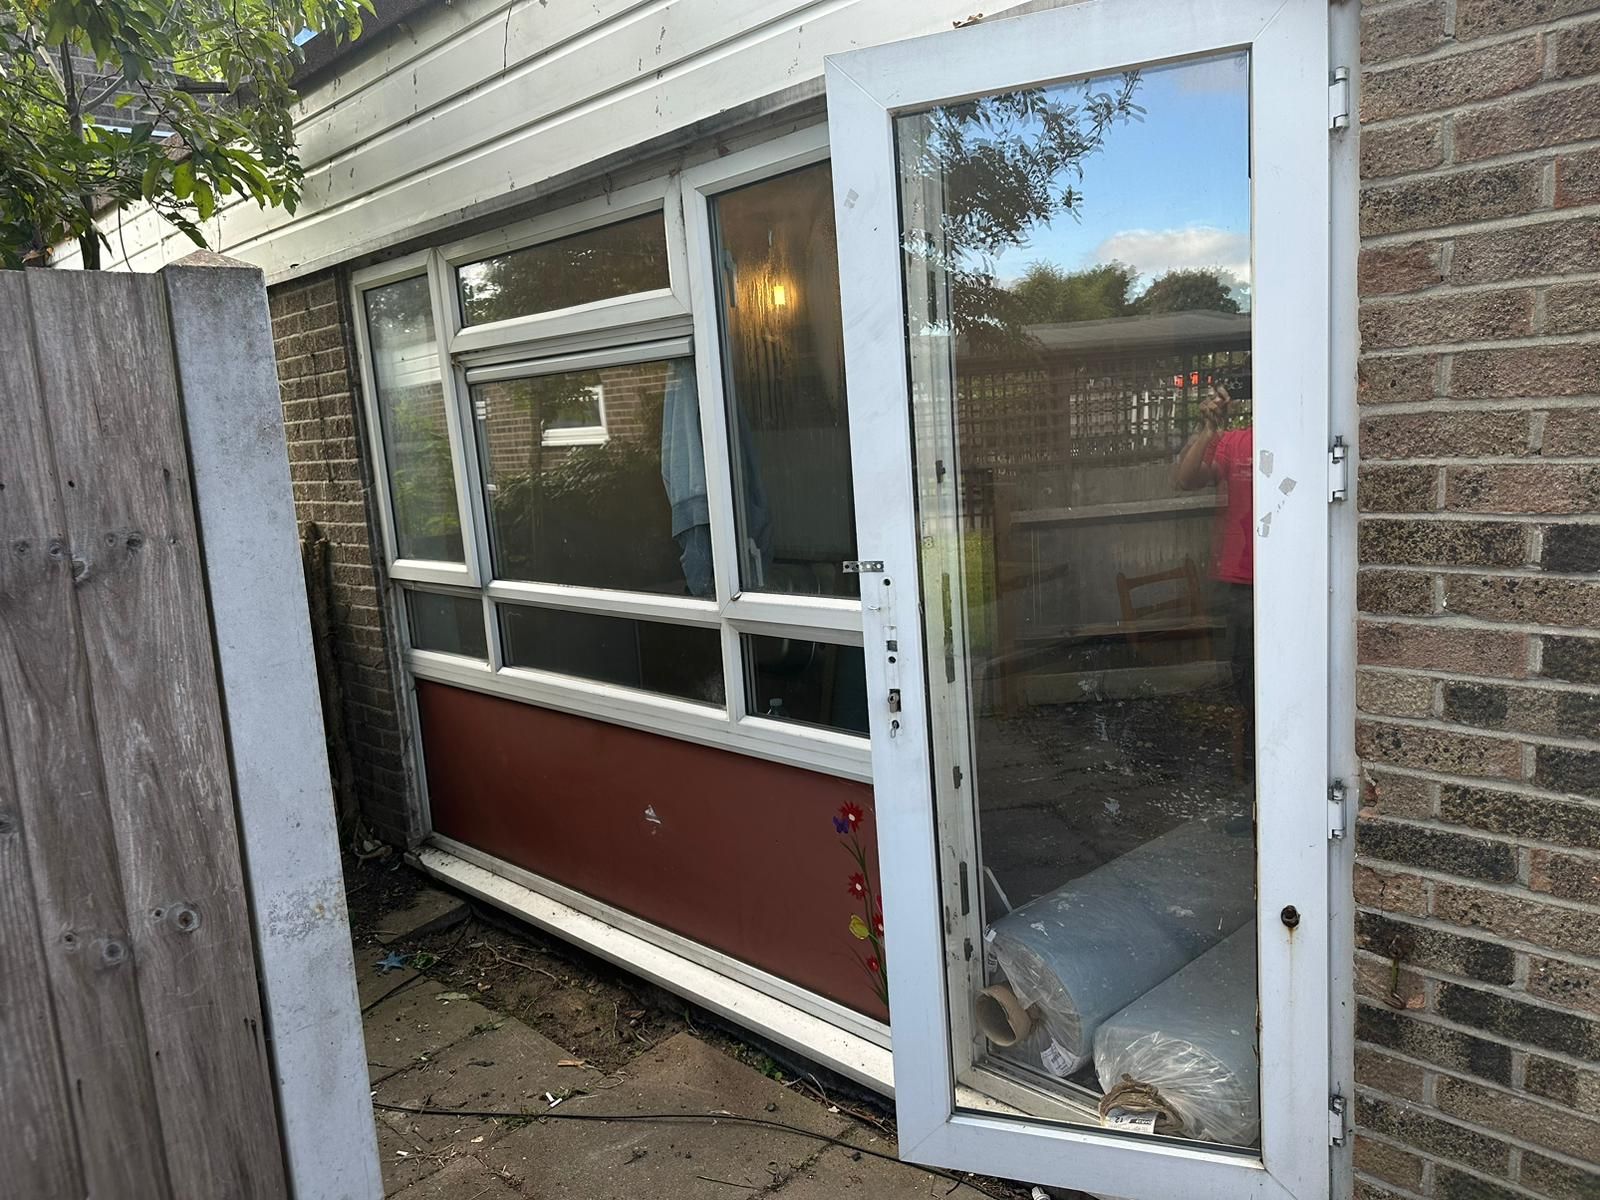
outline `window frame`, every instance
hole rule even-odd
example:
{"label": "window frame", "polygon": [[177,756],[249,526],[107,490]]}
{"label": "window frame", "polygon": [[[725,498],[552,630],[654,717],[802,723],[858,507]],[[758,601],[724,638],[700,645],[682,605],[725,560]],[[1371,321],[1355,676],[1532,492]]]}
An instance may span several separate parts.
{"label": "window frame", "polygon": [[[750,713],[746,701],[742,638],[746,633],[861,646],[861,602],[852,598],[739,592],[731,461],[727,456],[727,414],[708,218],[711,195],[829,158],[826,125],[817,123],[709,163],[587,199],[509,226],[363,268],[350,276],[357,314],[359,366],[375,479],[381,474],[378,508],[402,662],[409,675],[861,782],[872,780],[869,737]],[[712,597],[675,596],[494,577],[486,499],[470,389],[476,383],[658,359],[693,357],[704,450],[714,564]],[[429,277],[467,565],[456,567],[398,559],[387,485],[387,460],[362,297],[366,290],[425,274]],[[543,607],[719,629],[725,701],[724,707],[505,663],[499,608],[508,605]],[[456,270],[486,257],[556,240],[654,211],[664,214],[670,288],[464,327]],[[403,592],[414,588],[479,599],[484,607],[487,660],[412,647]],[[423,833],[432,834],[425,793],[421,801]]]}
{"label": "window frame", "polygon": [[[438,265],[432,252],[422,251],[384,262],[352,274],[351,289],[359,373],[387,570],[391,579],[474,588],[482,582],[481,562],[471,534],[470,514],[472,503],[461,471],[464,433],[459,405],[455,400],[448,361],[444,358]],[[440,381],[454,476],[458,519],[463,545],[463,563],[400,557],[380,398],[378,396],[365,293],[426,275],[433,312],[435,348],[439,359]]]}

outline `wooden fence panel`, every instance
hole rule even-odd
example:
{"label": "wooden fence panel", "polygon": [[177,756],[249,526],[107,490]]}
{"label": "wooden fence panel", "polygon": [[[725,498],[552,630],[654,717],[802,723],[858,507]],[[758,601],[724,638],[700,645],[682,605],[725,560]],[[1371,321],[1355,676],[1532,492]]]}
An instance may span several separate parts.
{"label": "wooden fence panel", "polygon": [[[48,636],[72,628],[84,668],[67,683],[79,713],[88,695],[92,727],[67,732],[64,753],[92,757],[98,740],[98,767],[128,922],[125,940],[102,938],[97,950],[109,974],[136,976],[149,1083],[155,1104],[127,1104],[127,1111],[159,1114],[159,1136],[145,1142],[166,1160],[171,1195],[279,1200],[287,1190],[268,1066],[198,538],[162,281],[148,276],[29,271],[22,278],[36,333],[32,341],[43,443],[53,466],[61,515],[46,526],[64,538],[55,580],[69,600],[39,620]],[[127,1139],[106,1137],[106,1128],[86,1118],[79,1122],[79,1146],[87,1164],[100,1155],[112,1156],[124,1176],[101,1194],[127,1196]],[[39,791],[46,781],[19,775],[20,791]],[[94,890],[104,902],[108,876],[100,876]],[[55,850],[72,852],[70,835]],[[73,766],[87,780],[90,765]]]}
{"label": "wooden fence panel", "polygon": [[[52,1111],[51,1088],[33,1095],[27,1078],[8,1067],[0,1092],[4,1128],[17,1129],[22,1110],[36,1106],[57,1124],[56,1140],[80,1130],[82,1175],[75,1167],[18,1194],[46,1197],[125,1196],[137,1200],[170,1196],[139,997],[136,963],[118,880],[120,870],[90,704],[89,673],[74,600],[74,565],[60,493],[66,485],[56,472],[34,354],[26,274],[0,271],[0,394],[7,399],[6,432],[0,441],[0,515],[5,540],[0,550],[0,714],[6,726],[16,804],[30,862],[46,968],[71,1108],[70,1115]],[[28,967],[6,954],[5,1007],[29,1002],[20,994]],[[14,946],[22,935],[11,930],[6,941]]]}

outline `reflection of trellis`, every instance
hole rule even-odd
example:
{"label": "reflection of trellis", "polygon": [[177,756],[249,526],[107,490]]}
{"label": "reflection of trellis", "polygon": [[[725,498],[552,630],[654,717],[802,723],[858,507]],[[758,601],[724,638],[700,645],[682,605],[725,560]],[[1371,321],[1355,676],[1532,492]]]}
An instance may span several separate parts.
{"label": "reflection of trellis", "polygon": [[1131,350],[1048,356],[1026,365],[972,363],[963,367],[958,382],[957,419],[965,515],[970,522],[980,518],[988,483],[1069,472],[1074,467],[1129,465],[1173,460],[1198,423],[1200,405],[1214,380],[1227,382],[1235,397],[1233,424],[1248,424],[1250,356],[1248,349],[1195,349],[1189,350]]}

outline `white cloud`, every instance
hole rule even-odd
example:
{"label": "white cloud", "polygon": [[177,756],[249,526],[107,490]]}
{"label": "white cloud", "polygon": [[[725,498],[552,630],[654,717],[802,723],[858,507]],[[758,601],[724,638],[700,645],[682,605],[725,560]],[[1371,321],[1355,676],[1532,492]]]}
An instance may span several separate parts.
{"label": "white cloud", "polygon": [[1174,269],[1213,268],[1229,276],[1238,284],[1247,285],[1250,279],[1250,242],[1246,234],[1203,225],[1162,230],[1136,229],[1121,231],[1105,239],[1095,251],[1091,261],[1103,262],[1116,260],[1130,265],[1148,280]]}

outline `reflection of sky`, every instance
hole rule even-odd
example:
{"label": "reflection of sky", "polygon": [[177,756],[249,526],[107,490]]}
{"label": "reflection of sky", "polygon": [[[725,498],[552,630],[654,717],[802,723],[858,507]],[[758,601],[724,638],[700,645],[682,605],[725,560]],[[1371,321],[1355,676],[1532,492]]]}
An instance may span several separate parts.
{"label": "reflection of sky", "polygon": [[[1015,280],[1031,262],[1046,261],[1070,271],[1117,258],[1139,270],[1145,281],[1171,268],[1220,267],[1247,284],[1249,268],[1248,88],[1247,56],[1240,54],[1144,70],[1132,100],[1145,109],[1142,119],[1109,127],[1101,150],[1084,161],[1078,221],[1066,214],[1034,232],[1029,244],[1003,253],[994,262],[1000,280]],[[1093,90],[1113,91],[1117,80],[1096,81]],[[1082,93],[1069,86],[1063,98],[1071,102]]]}

